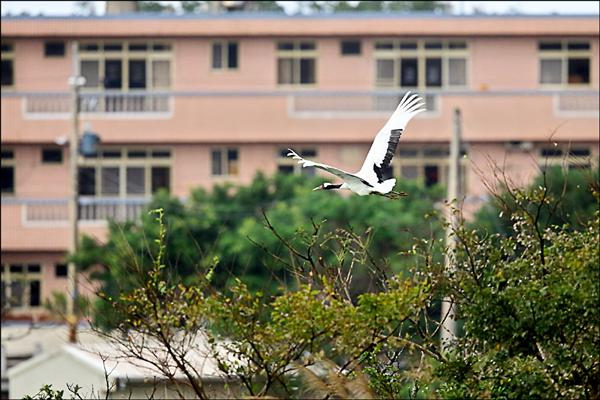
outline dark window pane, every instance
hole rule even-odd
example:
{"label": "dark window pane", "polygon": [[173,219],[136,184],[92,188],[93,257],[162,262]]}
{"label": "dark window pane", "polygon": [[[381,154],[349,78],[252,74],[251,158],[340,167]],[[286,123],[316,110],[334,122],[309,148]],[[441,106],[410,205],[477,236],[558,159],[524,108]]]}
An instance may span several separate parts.
{"label": "dark window pane", "polygon": [[147,44],[137,43],[135,44],[129,44],[129,51],[146,51],[148,47]]}
{"label": "dark window pane", "polygon": [[110,89],[122,89],[122,60],[105,60],[105,75],[104,82],[105,88]]}
{"label": "dark window pane", "polygon": [[539,43],[539,50],[545,51],[556,50],[561,50],[562,46],[561,42],[543,42]]}
{"label": "dark window pane", "polygon": [[152,157],[157,158],[170,158],[171,154],[172,153],[168,150],[153,150],[152,153]]}
{"label": "dark window pane", "polygon": [[282,50],[286,51],[293,50],[293,46],[294,47],[292,42],[281,42],[283,43],[278,43],[278,50]]}
{"label": "dark window pane", "polygon": [[92,43],[88,44],[82,44],[80,50],[83,51],[91,52],[95,52],[99,50],[99,48],[98,44]]}
{"label": "dark window pane", "polygon": [[229,149],[227,153],[228,159],[228,161],[234,161],[238,159],[238,150],[236,149]]}
{"label": "dark window pane", "polygon": [[426,85],[430,87],[442,87],[442,62],[441,58],[426,58]]}
{"label": "dark window pane", "polygon": [[222,67],[222,47],[221,43],[213,43],[212,50],[212,68],[217,69],[223,68]]}
{"label": "dark window pane", "polygon": [[393,43],[391,42],[379,42],[375,44],[375,49],[380,50],[389,50],[393,49]]}
{"label": "dark window pane", "polygon": [[223,174],[222,167],[222,162],[221,151],[219,150],[213,150],[211,156],[211,165],[212,175],[221,175]]}
{"label": "dark window pane", "polygon": [[27,266],[27,272],[30,273],[37,273],[41,272],[41,266],[38,264],[31,264]]}
{"label": "dark window pane", "polygon": [[450,42],[448,45],[449,49],[465,49],[466,47],[466,43],[464,42]]}
{"label": "dark window pane", "polygon": [[127,152],[128,159],[129,158],[144,158],[147,156],[147,152],[144,150],[131,150]]}
{"label": "dark window pane", "polygon": [[13,68],[13,61],[11,60],[1,60],[0,83],[3,86],[8,86],[13,85],[14,81]]}
{"label": "dark window pane", "polygon": [[146,88],[146,60],[129,60],[129,88],[137,89],[141,89]]}
{"label": "dark window pane", "polygon": [[442,49],[442,43],[440,42],[426,42],[425,45],[425,49]]}
{"label": "dark window pane", "polygon": [[14,184],[15,186],[14,178],[14,167],[10,166],[2,166],[0,170],[2,171],[0,175],[1,179],[0,184],[1,189],[1,193],[14,193]]}
{"label": "dark window pane", "polygon": [[569,153],[569,155],[579,157],[585,157],[590,156],[591,153],[589,149],[572,149]]}
{"label": "dark window pane", "polygon": [[126,193],[136,195],[145,194],[145,167],[127,167],[126,172]]}
{"label": "dark window pane", "polygon": [[568,50],[588,50],[590,49],[590,45],[589,42],[569,42],[567,46]]}
{"label": "dark window pane", "polygon": [[589,69],[590,60],[587,58],[568,58],[568,84],[586,84],[590,82],[590,67]]}
{"label": "dark window pane", "polygon": [[400,81],[401,86],[417,86],[418,82],[418,75],[417,58],[402,58],[401,61],[401,83]]}
{"label": "dark window pane", "polygon": [[294,169],[293,165],[279,165],[278,168],[278,172],[282,174],[293,174],[294,170]]}
{"label": "dark window pane", "polygon": [[312,157],[312,158],[316,157],[316,150],[314,149],[303,149],[300,154],[301,154],[302,157]]}
{"label": "dark window pane", "polygon": [[439,181],[439,167],[436,165],[426,165],[424,170],[425,174],[425,186],[429,187],[430,186],[437,184]]}
{"label": "dark window pane", "polygon": [[102,151],[102,157],[105,158],[120,158],[121,156],[121,151],[119,150],[106,150]]}
{"label": "dark window pane", "polygon": [[41,295],[40,290],[40,282],[39,280],[29,281],[29,304],[30,306],[35,307],[40,306]]}
{"label": "dark window pane", "polygon": [[102,167],[101,172],[101,195],[119,195],[120,177],[120,169],[117,167]]}
{"label": "dark window pane", "polygon": [[52,56],[63,57],[65,54],[65,43],[63,42],[45,42],[44,47],[44,55],[47,56]]}
{"label": "dark window pane", "polygon": [[169,44],[154,44],[152,48],[153,48],[154,51],[170,51],[171,49],[171,45]]}
{"label": "dark window pane", "polygon": [[315,43],[311,42],[301,42],[300,45],[300,50],[313,50],[316,48]]}
{"label": "dark window pane", "polygon": [[344,55],[360,55],[361,51],[361,42],[357,40],[345,40],[341,41],[341,54]]}
{"label": "dark window pane", "polygon": [[66,264],[56,264],[55,267],[55,276],[58,277],[66,277],[68,274],[68,269]]}
{"label": "dark window pane", "polygon": [[544,157],[558,157],[562,156],[563,153],[561,149],[551,148],[546,148],[541,150],[541,155]]}
{"label": "dark window pane", "polygon": [[401,170],[401,174],[402,178],[409,180],[413,180],[418,178],[418,167],[413,165],[409,165],[405,166],[402,166]]}
{"label": "dark window pane", "polygon": [[47,163],[62,163],[63,159],[63,154],[62,149],[42,149],[42,162]]}
{"label": "dark window pane", "polygon": [[234,42],[230,42],[228,45],[228,68],[237,68],[238,66],[238,44]]}
{"label": "dark window pane", "polygon": [[6,43],[2,43],[0,46],[0,51],[3,52],[12,52],[13,50],[14,49],[12,44]]}
{"label": "dark window pane", "polygon": [[449,155],[449,150],[448,148],[444,149],[438,148],[430,148],[424,150],[423,153],[425,157],[448,157]]}
{"label": "dark window pane", "polygon": [[78,176],[79,190],[79,195],[96,195],[96,171],[94,167],[80,167]]}
{"label": "dark window pane", "polygon": [[23,266],[19,264],[12,264],[14,265],[10,265],[10,272],[13,273],[22,273],[23,271]]}
{"label": "dark window pane", "polygon": [[12,150],[1,150],[1,159],[6,160],[10,159],[14,159],[14,151]]}
{"label": "dark window pane", "polygon": [[122,44],[118,44],[116,43],[114,44],[105,44],[104,46],[104,50],[107,51],[121,51],[122,49]]}
{"label": "dark window pane", "polygon": [[300,84],[311,84],[315,83],[315,60],[311,58],[309,59],[300,59]]}
{"label": "dark window pane", "polygon": [[404,43],[400,43],[400,49],[403,50],[416,50],[417,48],[417,43],[415,42],[402,42]]}
{"label": "dark window pane", "polygon": [[418,153],[418,150],[414,149],[400,149],[399,153],[400,157],[405,158],[413,157],[417,157]]}
{"label": "dark window pane", "polygon": [[170,192],[170,167],[151,167],[151,189],[153,194],[160,189],[165,189]]}

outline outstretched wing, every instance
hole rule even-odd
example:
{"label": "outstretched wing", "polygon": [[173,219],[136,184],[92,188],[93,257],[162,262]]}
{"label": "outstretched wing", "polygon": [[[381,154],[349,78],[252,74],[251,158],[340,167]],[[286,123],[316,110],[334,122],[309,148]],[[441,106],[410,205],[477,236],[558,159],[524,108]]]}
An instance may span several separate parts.
{"label": "outstretched wing", "polygon": [[291,149],[288,149],[289,153],[286,155],[292,158],[298,160],[298,164],[302,165],[302,167],[312,167],[320,169],[328,172],[332,174],[337,176],[347,182],[355,181],[359,181],[369,186],[373,186],[361,178],[355,175],[331,166],[304,159]]}
{"label": "outstretched wing", "polygon": [[402,99],[397,108],[381,130],[377,134],[369,151],[362,167],[356,174],[367,181],[373,183],[379,183],[383,182],[383,170],[388,167],[395,153],[400,138],[411,118],[417,114],[425,110],[422,98],[418,95],[407,92]]}

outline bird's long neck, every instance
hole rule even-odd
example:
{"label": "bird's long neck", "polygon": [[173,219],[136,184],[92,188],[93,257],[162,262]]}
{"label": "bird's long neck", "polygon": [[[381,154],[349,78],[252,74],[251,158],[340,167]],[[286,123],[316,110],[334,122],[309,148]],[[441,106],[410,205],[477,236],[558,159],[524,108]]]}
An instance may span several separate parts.
{"label": "bird's long neck", "polygon": [[341,188],[343,184],[330,184],[323,188],[326,190],[334,190],[339,189]]}

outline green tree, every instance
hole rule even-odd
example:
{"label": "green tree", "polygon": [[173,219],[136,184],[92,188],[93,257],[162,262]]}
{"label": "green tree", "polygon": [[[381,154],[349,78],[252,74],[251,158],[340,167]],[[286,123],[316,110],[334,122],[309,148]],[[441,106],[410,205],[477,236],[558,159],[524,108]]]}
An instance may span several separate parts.
{"label": "green tree", "polygon": [[[271,294],[250,289],[242,279],[234,279],[225,287],[214,287],[215,263],[204,264],[193,285],[169,269],[168,218],[153,221],[157,239],[147,252],[153,260],[147,271],[138,271],[138,286],[115,297],[102,295],[103,301],[124,317],[112,336],[124,346],[137,346],[140,335],[157,340],[165,346],[171,359],[162,361],[183,369],[199,397],[204,397],[203,382],[185,356],[185,343],[200,332],[207,332],[220,369],[243,384],[250,396],[276,395],[299,398],[307,393],[348,398],[374,396],[389,398],[425,397],[472,398],[494,397],[511,398],[598,398],[600,367],[600,314],[597,306],[600,299],[600,248],[600,211],[596,211],[575,230],[566,224],[540,227],[541,219],[531,218],[532,212],[561,201],[547,196],[548,187],[509,188],[521,205],[512,213],[510,235],[481,235],[462,224],[453,231],[459,245],[449,255],[456,260],[455,269],[446,271],[438,255],[450,251],[433,245],[438,239],[415,239],[403,255],[412,264],[410,273],[385,275],[381,259],[372,255],[369,234],[358,234],[348,228],[330,226],[328,222],[312,222],[309,228],[297,228],[289,237],[285,232],[295,220],[276,226],[268,212],[265,221],[266,231],[277,240],[285,252],[280,253],[264,248],[278,263],[286,264],[298,283]],[[444,297],[454,302],[463,329],[449,354],[441,351],[437,337],[440,329],[435,308]],[[357,270],[366,270],[379,278],[380,285],[353,295],[353,286],[361,284]],[[212,195],[222,198],[234,195],[222,188]],[[256,191],[265,186],[258,181]],[[249,190],[246,200],[254,198]],[[286,215],[299,212],[289,209]]]}
{"label": "green tree", "polygon": [[[441,196],[440,188],[425,188],[409,181],[402,188],[410,196],[395,201],[380,197],[341,196],[336,193],[311,191],[322,181],[308,179],[304,176],[277,176],[269,178],[259,173],[248,186],[216,185],[210,193],[202,189],[194,190],[185,204],[163,192],[156,195],[148,209],[164,208],[168,230],[166,240],[166,264],[172,273],[181,276],[186,284],[193,284],[202,265],[217,263],[213,284],[220,289],[239,277],[252,289],[273,293],[283,286],[295,285],[295,280],[289,266],[278,261],[289,256],[288,250],[281,245],[281,241],[265,229],[264,214],[284,239],[299,243],[299,234],[313,232],[315,223],[324,222],[324,232],[333,232],[337,229],[350,227],[355,232],[367,232],[366,236],[371,256],[382,261],[386,276],[406,270],[408,265],[407,257],[399,254],[414,237],[429,238],[440,232],[438,219],[425,219],[421,216],[431,211]],[[157,247],[150,239],[159,233],[151,215],[143,215],[139,222],[110,223],[107,242],[101,243],[89,237],[83,237],[78,254],[74,255],[77,263],[85,269],[101,264],[105,268],[95,272],[93,277],[100,280],[105,293],[114,297],[139,285],[138,272],[148,271],[153,262],[152,253]],[[366,270],[356,270],[359,283],[352,288],[355,295],[377,284]],[[97,322],[107,326],[115,315],[101,302],[96,313]],[[321,234],[320,239],[326,240],[328,234]],[[336,254],[328,253],[326,257],[335,258]]]}
{"label": "green tree", "polygon": [[501,190],[492,197],[490,202],[479,210],[473,225],[477,228],[492,233],[510,234],[512,228],[512,216],[516,213],[525,213],[539,220],[539,225],[542,230],[550,226],[567,224],[573,229],[580,229],[586,224],[590,217],[599,206],[598,199],[594,197],[594,193],[599,191],[599,181],[598,168],[588,169],[570,169],[566,171],[558,165],[542,172],[529,187],[529,191],[539,188],[544,188],[542,194],[544,198],[541,206],[538,210],[533,202],[525,203],[519,198],[522,194],[514,189],[504,176],[498,171]]}

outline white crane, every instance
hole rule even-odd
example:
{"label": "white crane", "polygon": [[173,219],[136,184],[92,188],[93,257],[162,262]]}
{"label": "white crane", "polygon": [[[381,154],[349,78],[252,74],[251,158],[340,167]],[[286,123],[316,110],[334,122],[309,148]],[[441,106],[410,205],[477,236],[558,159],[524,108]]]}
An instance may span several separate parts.
{"label": "white crane", "polygon": [[396,182],[395,178],[384,180],[383,173],[384,169],[388,167],[395,153],[400,138],[408,122],[417,114],[425,110],[423,101],[419,95],[406,92],[397,108],[381,130],[377,134],[362,166],[358,172],[350,173],[331,166],[304,159],[291,149],[287,155],[294,158],[304,167],[314,167],[324,170],[341,178],[344,182],[339,184],[325,183],[312,190],[325,190],[348,189],[361,196],[372,194],[382,195],[391,198],[397,198],[406,194],[402,192],[398,193],[392,191]]}

